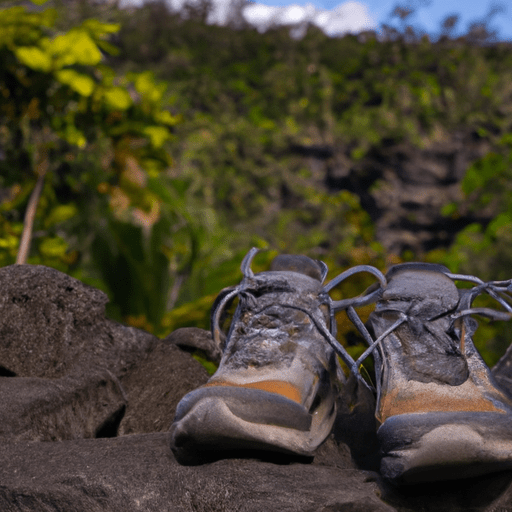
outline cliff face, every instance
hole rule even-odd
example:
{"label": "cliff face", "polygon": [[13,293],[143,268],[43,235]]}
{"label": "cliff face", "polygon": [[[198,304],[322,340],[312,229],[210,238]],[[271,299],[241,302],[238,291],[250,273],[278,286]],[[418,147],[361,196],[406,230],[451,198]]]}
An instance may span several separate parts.
{"label": "cliff face", "polygon": [[489,151],[489,143],[472,134],[455,133],[445,140],[426,142],[424,149],[404,144],[395,144],[374,149],[360,162],[353,162],[343,149],[330,146],[295,146],[292,151],[304,157],[308,166],[325,175],[325,184],[330,192],[348,190],[358,195],[362,206],[368,213],[375,225],[375,237],[389,253],[399,254],[409,250],[416,255],[421,255],[433,249],[450,246],[457,232],[473,221],[485,222],[490,219],[485,213],[460,216],[455,220],[441,213],[445,205],[463,200],[460,184],[469,166]]}

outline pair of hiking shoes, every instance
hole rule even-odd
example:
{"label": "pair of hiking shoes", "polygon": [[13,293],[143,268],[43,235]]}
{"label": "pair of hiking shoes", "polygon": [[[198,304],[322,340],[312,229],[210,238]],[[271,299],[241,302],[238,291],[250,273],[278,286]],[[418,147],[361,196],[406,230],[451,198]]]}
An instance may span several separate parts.
{"label": "pair of hiking shoes", "polygon": [[[223,351],[219,368],[206,384],[186,395],[179,403],[171,430],[171,447],[178,460],[186,462],[204,458],[210,454],[239,453],[243,450],[279,452],[301,456],[312,456],[331,433],[337,414],[336,403],[344,387],[358,388],[359,396],[374,396],[381,476],[395,484],[469,477],[512,467],[512,400],[498,387],[471,340],[478,324],[470,315],[477,314],[504,321],[510,319],[512,308],[506,299],[512,290],[512,281],[483,282],[476,277],[451,274],[445,266],[422,263],[408,263],[394,266],[384,275],[372,266],[358,266],[344,272],[326,285],[322,284],[328,271],[325,263],[302,256],[281,255],[274,259],[269,271],[254,274],[249,266],[257,250],[252,248],[242,263],[243,279],[239,285],[222,291],[212,307],[212,335]],[[369,346],[355,362],[336,339],[335,312],[344,310]],[[347,278],[359,272],[370,272],[378,282],[359,297],[333,301],[328,292]],[[498,301],[505,311],[472,307],[473,298],[485,292]],[[362,361],[372,354],[375,368],[376,390],[359,373]],[[360,320],[355,308],[377,303],[366,324]],[[222,329],[227,310],[236,298],[238,302],[226,334]],[[471,287],[458,289],[453,281],[466,281]],[[339,359],[348,367],[348,380],[341,368]],[[363,438],[368,430],[364,425],[359,429]]]}

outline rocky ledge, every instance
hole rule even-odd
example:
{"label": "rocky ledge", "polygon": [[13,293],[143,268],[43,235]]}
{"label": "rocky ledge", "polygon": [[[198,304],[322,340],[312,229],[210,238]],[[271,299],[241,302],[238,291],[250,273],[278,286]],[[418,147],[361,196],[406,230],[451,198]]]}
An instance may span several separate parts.
{"label": "rocky ledge", "polygon": [[[286,459],[255,454],[241,458],[220,459],[193,466],[178,465],[169,447],[168,430],[180,397],[208,380],[207,372],[189,353],[198,348],[214,360],[219,357],[208,332],[193,328],[179,329],[163,340],[143,331],[121,325],[104,317],[105,294],[55,270],[38,266],[11,266],[0,269],[0,415],[0,510],[36,512],[227,511],[367,512],[378,511],[512,511],[512,471],[473,479],[394,489],[381,480],[370,457],[375,447],[374,432],[361,430],[357,418],[373,413],[361,400],[355,408],[346,407],[341,396],[340,414],[333,434],[312,461]],[[507,353],[493,371],[499,383],[512,393],[512,353]]]}

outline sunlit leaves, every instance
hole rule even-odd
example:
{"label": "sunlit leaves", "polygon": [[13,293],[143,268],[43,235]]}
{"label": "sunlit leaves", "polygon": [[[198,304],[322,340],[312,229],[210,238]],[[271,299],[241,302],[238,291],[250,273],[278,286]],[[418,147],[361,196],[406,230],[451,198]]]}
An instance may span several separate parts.
{"label": "sunlit leaves", "polygon": [[169,139],[170,134],[167,128],[159,126],[149,126],[144,128],[144,133],[150,138],[151,142],[154,147],[158,148],[162,147],[165,142]]}
{"label": "sunlit leaves", "polygon": [[95,83],[93,79],[89,76],[78,72],[72,69],[63,69],[56,72],[56,77],[58,81],[69,86],[73,90],[77,92],[82,96],[89,96],[94,92]]}
{"label": "sunlit leaves", "polygon": [[155,83],[154,75],[150,72],[144,72],[139,74],[135,77],[134,82],[135,88],[137,92],[145,97],[149,102],[154,103],[160,101],[164,92],[166,87],[163,83],[159,84]]}
{"label": "sunlit leaves", "polygon": [[50,226],[61,223],[73,218],[79,214],[79,212],[75,204],[59,204],[52,209],[43,221],[46,226]]}
{"label": "sunlit leaves", "polygon": [[56,68],[67,66],[77,65],[93,66],[99,63],[102,59],[102,55],[97,45],[86,31],[82,29],[74,29],[67,33],[55,37],[48,46],[49,53],[54,57]]}
{"label": "sunlit leaves", "polygon": [[52,58],[46,51],[34,46],[27,46],[23,47],[15,48],[15,54],[20,62],[35,70],[46,72],[50,71],[52,67]]}
{"label": "sunlit leaves", "polygon": [[105,63],[102,52],[115,54],[116,50],[109,38],[119,30],[119,25],[89,19],[65,32],[55,29],[55,11],[16,7],[0,11],[0,47],[7,58],[0,62],[0,74],[8,76],[0,88],[3,103],[0,111],[2,156],[1,165],[10,171],[1,177],[0,186],[18,192],[3,197],[0,208],[5,217],[0,217],[0,265],[14,263],[21,233],[24,211],[37,176],[44,175],[44,186],[36,210],[35,226],[29,263],[46,264],[77,275],[109,292],[116,302],[112,310],[120,318],[145,317],[149,325],[157,325],[165,309],[173,277],[172,268],[177,272],[185,268],[194,244],[191,240],[202,228],[190,229],[191,219],[182,200],[164,206],[162,195],[147,187],[148,177],[159,182],[156,191],[171,184],[164,174],[171,161],[167,144],[171,136],[169,128],[179,121],[166,107],[164,93],[167,88],[149,73],[119,76]]}
{"label": "sunlit leaves", "polygon": [[104,93],[104,97],[108,108],[116,110],[125,110],[129,108],[132,104],[132,100],[128,92],[124,89],[120,87],[113,87],[107,89]]}
{"label": "sunlit leaves", "polygon": [[86,19],[81,25],[82,28],[86,30],[96,39],[103,38],[107,37],[112,34],[116,34],[120,29],[120,25],[116,23],[106,23],[93,18],[91,19]]}
{"label": "sunlit leaves", "polygon": [[68,246],[66,242],[62,238],[58,237],[53,237],[49,238],[45,238],[39,246],[39,251],[43,257],[54,258],[58,258],[65,255]]}
{"label": "sunlit leaves", "polygon": [[64,140],[73,145],[81,149],[85,147],[87,143],[86,137],[81,130],[77,129],[75,125],[70,123],[71,124],[66,124],[64,128],[60,134]]}
{"label": "sunlit leaves", "polygon": [[176,125],[180,120],[181,119],[177,116],[173,116],[170,112],[166,110],[163,110],[156,113],[155,114],[155,119],[161,123],[170,126]]}
{"label": "sunlit leaves", "polygon": [[18,6],[14,6],[9,8],[0,10],[0,46],[4,45],[12,49],[19,45],[31,46],[40,41],[41,37],[45,35],[46,29],[52,27],[55,22],[58,12],[54,9],[47,9],[41,12],[28,12],[25,7]]}

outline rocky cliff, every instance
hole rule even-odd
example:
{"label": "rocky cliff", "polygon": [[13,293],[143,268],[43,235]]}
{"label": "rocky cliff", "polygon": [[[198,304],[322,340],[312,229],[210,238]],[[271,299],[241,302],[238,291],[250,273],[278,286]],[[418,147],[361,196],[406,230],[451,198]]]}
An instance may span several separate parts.
{"label": "rocky cliff", "polygon": [[457,232],[472,222],[487,222],[491,218],[483,212],[463,214],[454,220],[442,215],[442,207],[450,203],[462,201],[462,195],[460,183],[471,164],[490,150],[489,143],[474,133],[452,133],[443,140],[428,140],[422,149],[406,144],[392,144],[374,149],[361,161],[357,162],[350,158],[346,149],[328,146],[293,146],[292,151],[304,157],[308,166],[325,176],[325,184],[329,191],[348,190],[358,195],[362,205],[374,222],[376,239],[391,253],[400,254],[408,250],[418,256],[433,249],[450,246]]}

